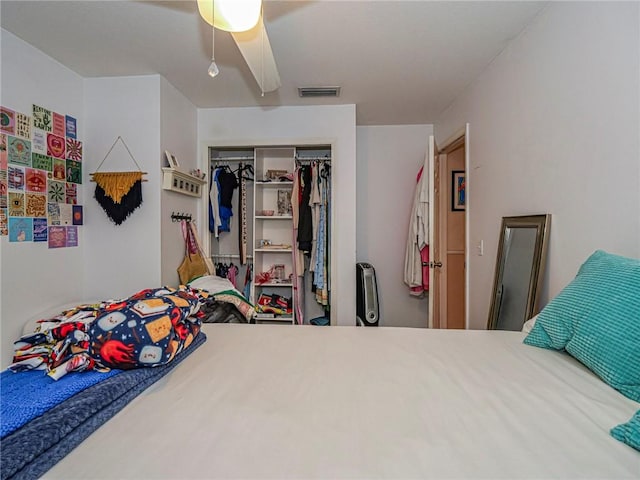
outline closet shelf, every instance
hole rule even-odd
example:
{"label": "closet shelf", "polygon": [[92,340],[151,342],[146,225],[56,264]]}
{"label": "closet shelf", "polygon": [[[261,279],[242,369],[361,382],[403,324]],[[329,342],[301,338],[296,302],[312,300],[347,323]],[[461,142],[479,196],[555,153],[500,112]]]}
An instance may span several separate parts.
{"label": "closet shelf", "polygon": [[293,249],[289,248],[287,249],[269,248],[257,248],[253,250],[256,252],[264,252],[283,253],[291,253]]}
{"label": "closet shelf", "polygon": [[294,285],[290,282],[279,282],[281,283],[273,282],[267,282],[269,283],[264,283],[260,284],[256,283],[256,287],[291,287]]}
{"label": "closet shelf", "polygon": [[195,197],[200,197],[203,189],[201,187],[207,182],[205,180],[170,167],[162,167],[163,175],[163,189],[173,191]]}
{"label": "closet shelf", "polygon": [[257,219],[266,220],[279,220],[286,219],[290,220],[293,218],[292,215],[273,215],[269,216],[261,215],[257,215],[253,218]]}

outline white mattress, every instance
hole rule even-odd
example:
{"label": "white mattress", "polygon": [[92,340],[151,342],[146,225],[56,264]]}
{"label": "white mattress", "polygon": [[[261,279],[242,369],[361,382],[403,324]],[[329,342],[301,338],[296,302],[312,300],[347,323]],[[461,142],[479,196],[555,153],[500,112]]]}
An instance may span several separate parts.
{"label": "white mattress", "polygon": [[522,332],[444,331],[418,329],[206,324],[207,342],[161,381],[147,390],[47,473],[44,478],[120,479],[259,478],[580,478],[623,479],[640,477],[640,453],[610,437],[609,428],[628,420],[640,405],[616,392],[567,355],[522,345]]}

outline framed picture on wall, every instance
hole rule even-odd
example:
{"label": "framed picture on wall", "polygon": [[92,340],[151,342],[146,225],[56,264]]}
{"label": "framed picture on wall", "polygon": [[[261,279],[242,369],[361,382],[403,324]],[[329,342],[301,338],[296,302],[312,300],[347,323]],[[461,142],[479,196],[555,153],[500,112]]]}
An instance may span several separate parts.
{"label": "framed picture on wall", "polygon": [[175,156],[168,151],[165,151],[165,155],[169,166],[170,167],[174,169],[178,169],[179,168],[179,164]]}
{"label": "framed picture on wall", "polygon": [[451,202],[451,207],[452,211],[464,211],[466,203],[466,186],[465,171],[452,171]]}

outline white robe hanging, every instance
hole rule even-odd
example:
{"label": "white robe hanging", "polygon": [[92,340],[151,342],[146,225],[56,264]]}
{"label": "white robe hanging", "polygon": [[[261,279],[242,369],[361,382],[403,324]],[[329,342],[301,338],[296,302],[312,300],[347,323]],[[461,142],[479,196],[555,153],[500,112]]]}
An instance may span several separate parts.
{"label": "white robe hanging", "polygon": [[410,289],[410,294],[419,296],[423,294],[423,272],[421,254],[421,250],[428,244],[429,204],[429,197],[428,172],[423,168],[415,188],[413,204],[410,217],[405,256],[404,282]]}

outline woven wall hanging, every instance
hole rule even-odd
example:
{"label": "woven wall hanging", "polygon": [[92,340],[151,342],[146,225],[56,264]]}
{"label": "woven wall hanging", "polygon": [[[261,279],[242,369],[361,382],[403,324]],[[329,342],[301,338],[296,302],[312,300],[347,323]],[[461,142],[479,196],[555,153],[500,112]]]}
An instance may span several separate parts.
{"label": "woven wall hanging", "polygon": [[[96,182],[96,187],[94,197],[101,206],[109,218],[117,225],[122,224],[130,214],[142,204],[142,190],[141,183],[148,181],[142,177],[148,172],[142,172],[139,165],[132,154],[122,137],[118,136],[116,140],[107,153],[95,172],[91,174],[92,181]],[[108,157],[119,140],[123,144],[139,171],[113,172],[97,172]]]}

